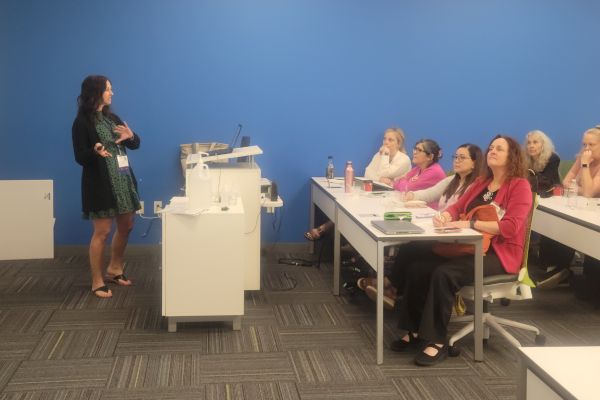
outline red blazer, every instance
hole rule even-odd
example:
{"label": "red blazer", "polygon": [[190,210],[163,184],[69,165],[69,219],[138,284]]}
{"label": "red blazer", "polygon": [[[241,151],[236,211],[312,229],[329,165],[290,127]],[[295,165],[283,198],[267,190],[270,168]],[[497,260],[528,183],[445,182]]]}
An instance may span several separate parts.
{"label": "red blazer", "polygon": [[[492,239],[491,244],[501,263],[507,273],[518,274],[524,253],[524,246],[528,215],[532,205],[532,194],[529,182],[523,178],[513,178],[506,181],[499,189],[494,201],[498,205],[506,212],[499,222],[499,234]],[[449,207],[445,211],[449,212],[454,220],[458,219],[460,214],[466,212],[466,208],[474,199],[489,183],[491,179],[478,178],[457,202]]]}

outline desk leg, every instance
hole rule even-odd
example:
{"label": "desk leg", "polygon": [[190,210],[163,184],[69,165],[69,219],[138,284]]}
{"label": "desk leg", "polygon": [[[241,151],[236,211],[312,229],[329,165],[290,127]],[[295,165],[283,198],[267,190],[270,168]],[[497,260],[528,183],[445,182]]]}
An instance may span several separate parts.
{"label": "desk leg", "polygon": [[168,322],[168,332],[173,333],[177,331],[177,323],[176,319],[172,317],[169,317],[167,318]]}
{"label": "desk leg", "polygon": [[482,296],[483,288],[483,265],[482,240],[480,239],[475,242],[474,267],[475,269],[474,273],[475,277],[474,294],[474,356],[475,361],[483,361],[483,300]]}
{"label": "desk leg", "polygon": [[339,295],[340,287],[340,257],[341,259],[340,250],[340,245],[341,239],[340,232],[338,227],[337,214],[338,212],[336,208],[334,226],[334,237],[333,260],[333,294],[337,296]]}
{"label": "desk leg", "polygon": [[384,254],[385,246],[380,242],[378,242],[377,259],[376,271],[377,273],[377,293],[376,316],[377,321],[376,326],[376,331],[377,363],[378,365],[383,363],[383,325],[384,315],[383,310],[384,264]]}
{"label": "desk leg", "polygon": [[232,330],[236,330],[237,331],[241,330],[241,316],[235,316],[237,317],[233,317],[232,324]]}
{"label": "desk leg", "polygon": [[527,394],[527,364],[524,358],[520,355],[519,366],[519,374],[517,386],[517,400],[526,400]]}
{"label": "desk leg", "polygon": [[[309,226],[308,230],[312,229],[314,227],[315,223],[315,219],[316,207],[314,201],[314,192],[316,189],[314,188],[314,184],[311,184],[311,190],[310,188],[311,193],[311,197],[309,213]],[[309,241],[309,250],[311,254],[315,254],[315,244],[313,241]]]}

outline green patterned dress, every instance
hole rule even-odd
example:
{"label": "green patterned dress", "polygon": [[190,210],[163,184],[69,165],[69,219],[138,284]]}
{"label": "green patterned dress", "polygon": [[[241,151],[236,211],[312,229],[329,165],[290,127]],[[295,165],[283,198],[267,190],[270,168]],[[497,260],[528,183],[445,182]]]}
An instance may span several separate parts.
{"label": "green patterned dress", "polygon": [[120,214],[130,213],[140,209],[141,207],[138,194],[135,187],[131,174],[124,174],[120,173],[117,161],[117,155],[126,155],[126,150],[125,146],[114,143],[119,136],[113,131],[116,126],[115,122],[105,116],[101,113],[98,113],[98,119],[96,125],[96,130],[101,142],[112,156],[103,159],[106,163],[113,193],[116,200],[116,207],[98,211],[91,211],[88,215],[84,215],[85,219],[107,218],[114,217]]}

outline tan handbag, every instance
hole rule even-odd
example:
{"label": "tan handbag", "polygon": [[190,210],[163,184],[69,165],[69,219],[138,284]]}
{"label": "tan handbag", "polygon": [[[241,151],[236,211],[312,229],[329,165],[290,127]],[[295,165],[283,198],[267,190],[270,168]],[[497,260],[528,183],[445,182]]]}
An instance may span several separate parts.
{"label": "tan handbag", "polygon": [[[474,254],[474,245],[457,243],[438,242],[433,245],[432,252],[446,258],[452,258]],[[498,214],[494,205],[490,204],[484,204],[470,210],[469,213],[460,215],[460,220],[498,221]],[[489,249],[492,239],[495,235],[485,232],[479,232],[483,235],[482,244],[482,250],[485,255]]]}

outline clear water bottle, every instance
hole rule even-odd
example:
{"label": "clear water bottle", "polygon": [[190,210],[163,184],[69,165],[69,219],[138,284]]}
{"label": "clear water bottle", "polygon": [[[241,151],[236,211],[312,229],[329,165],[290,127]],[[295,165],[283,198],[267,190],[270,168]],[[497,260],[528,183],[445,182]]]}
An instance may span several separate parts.
{"label": "clear water bottle", "polygon": [[352,163],[352,161],[347,161],[345,170],[344,179],[344,184],[345,192],[347,193],[351,193],[352,191],[354,180],[354,171]]}
{"label": "clear water bottle", "polygon": [[575,179],[572,179],[567,189],[567,206],[570,208],[576,208],[577,204],[577,200],[578,188],[577,183]]}
{"label": "clear water bottle", "polygon": [[333,158],[332,156],[328,156],[328,163],[326,169],[326,175],[325,175],[327,179],[333,179],[334,177],[334,169]]}

